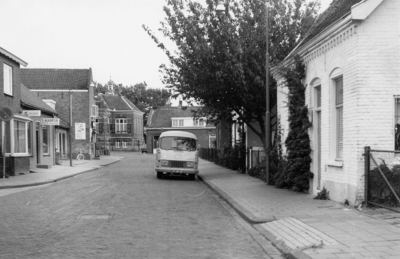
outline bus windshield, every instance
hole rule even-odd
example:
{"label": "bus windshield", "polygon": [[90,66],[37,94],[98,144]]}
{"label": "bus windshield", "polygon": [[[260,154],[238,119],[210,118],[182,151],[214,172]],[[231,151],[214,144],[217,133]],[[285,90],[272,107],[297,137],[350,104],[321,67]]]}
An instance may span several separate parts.
{"label": "bus windshield", "polygon": [[190,151],[195,151],[196,149],[196,140],[191,138],[183,137],[163,137],[161,140],[160,144],[160,148],[164,150],[171,150]]}

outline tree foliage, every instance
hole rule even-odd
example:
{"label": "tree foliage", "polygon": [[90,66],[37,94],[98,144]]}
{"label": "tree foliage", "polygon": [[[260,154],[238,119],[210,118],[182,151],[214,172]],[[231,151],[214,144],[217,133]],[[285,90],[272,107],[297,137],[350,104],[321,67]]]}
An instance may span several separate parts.
{"label": "tree foliage", "polygon": [[[216,13],[217,0],[206,0],[205,6],[190,0],[167,0],[167,4],[164,8],[166,17],[160,28],[163,36],[173,41],[178,49],[174,52],[169,51],[148,27],[143,26],[158,46],[165,51],[170,61],[170,66],[161,66],[164,76],[164,84],[175,92],[182,95],[185,100],[191,98],[204,106],[203,112],[218,120],[229,121],[234,114],[257,134],[265,144],[265,135],[266,87],[266,11],[265,4],[258,0],[231,0],[225,1],[225,12],[221,16]],[[296,43],[305,33],[315,20],[319,6],[318,2],[312,2],[306,5],[306,0],[270,0],[268,31],[270,40],[268,42],[270,67],[274,66],[285,58],[294,47]],[[271,76],[269,82],[271,110],[276,104],[276,83]],[[271,115],[271,122],[276,121],[274,111]]]}

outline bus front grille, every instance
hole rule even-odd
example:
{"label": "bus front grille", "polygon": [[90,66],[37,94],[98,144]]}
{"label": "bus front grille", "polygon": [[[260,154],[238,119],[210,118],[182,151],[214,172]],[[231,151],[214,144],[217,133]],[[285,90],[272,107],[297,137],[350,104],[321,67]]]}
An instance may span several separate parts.
{"label": "bus front grille", "polygon": [[185,162],[179,161],[171,161],[171,167],[180,168],[184,168],[185,164]]}

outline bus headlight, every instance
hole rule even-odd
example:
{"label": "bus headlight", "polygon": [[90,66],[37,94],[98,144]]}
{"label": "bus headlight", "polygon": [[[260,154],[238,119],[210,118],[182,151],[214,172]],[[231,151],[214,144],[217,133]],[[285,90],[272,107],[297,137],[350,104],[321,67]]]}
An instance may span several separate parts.
{"label": "bus headlight", "polygon": [[192,168],[194,167],[194,162],[187,162],[187,167]]}
{"label": "bus headlight", "polygon": [[161,160],[161,166],[168,166],[169,165],[169,161],[165,160]]}

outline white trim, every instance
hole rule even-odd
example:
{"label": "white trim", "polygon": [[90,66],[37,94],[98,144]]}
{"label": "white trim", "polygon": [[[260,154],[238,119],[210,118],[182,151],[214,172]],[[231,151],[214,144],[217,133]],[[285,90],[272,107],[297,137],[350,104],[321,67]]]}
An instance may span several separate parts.
{"label": "white trim", "polygon": [[328,166],[333,167],[338,167],[342,168],[343,166],[343,161],[329,161],[325,164]]}
{"label": "white trim", "polygon": [[48,89],[45,90],[41,89],[29,89],[30,91],[35,92],[87,92],[90,90],[64,90]]}
{"label": "white trim", "polygon": [[1,53],[6,56],[14,60],[15,62],[16,60],[19,64],[24,66],[25,67],[29,64],[6,50],[0,47],[0,53]]}

